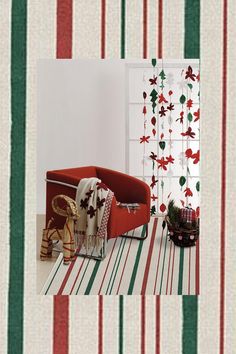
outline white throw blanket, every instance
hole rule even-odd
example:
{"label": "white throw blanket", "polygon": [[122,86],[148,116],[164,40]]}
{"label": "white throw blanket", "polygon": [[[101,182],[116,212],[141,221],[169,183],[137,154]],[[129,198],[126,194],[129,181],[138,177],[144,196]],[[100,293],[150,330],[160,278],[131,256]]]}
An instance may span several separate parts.
{"label": "white throw blanket", "polygon": [[112,199],[114,194],[110,191],[106,185],[102,183],[100,179],[96,178],[83,178],[79,183],[77,189],[76,197],[76,201],[78,212],[80,216],[77,222],[76,231],[78,238],[78,242],[77,246],[83,246],[88,250],[95,247],[99,251],[101,247],[103,240],[107,238],[107,223],[109,218]]}

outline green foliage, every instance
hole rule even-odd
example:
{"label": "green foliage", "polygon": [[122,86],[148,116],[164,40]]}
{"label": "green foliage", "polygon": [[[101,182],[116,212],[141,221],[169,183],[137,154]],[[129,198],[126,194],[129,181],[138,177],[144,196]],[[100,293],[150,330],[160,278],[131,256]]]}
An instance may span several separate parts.
{"label": "green foliage", "polygon": [[181,220],[181,209],[179,207],[175,206],[175,203],[173,199],[169,201],[167,214],[169,218],[170,224],[174,226],[175,228],[176,226],[178,227]]}
{"label": "green foliage", "polygon": [[186,98],[184,94],[182,94],[179,100],[181,104],[184,104],[186,100]]}
{"label": "green foliage", "polygon": [[164,70],[162,70],[159,74],[159,78],[160,76],[161,80],[165,80],[166,78],[166,76]]}
{"label": "green foliage", "polygon": [[181,176],[179,180],[179,183],[181,187],[185,184],[186,180],[187,179],[183,176]]}
{"label": "green foliage", "polygon": [[188,121],[191,122],[193,119],[193,117],[190,111],[187,116]]}
{"label": "green foliage", "polygon": [[155,67],[157,62],[157,61],[154,57],[151,62],[152,62],[152,66]]}

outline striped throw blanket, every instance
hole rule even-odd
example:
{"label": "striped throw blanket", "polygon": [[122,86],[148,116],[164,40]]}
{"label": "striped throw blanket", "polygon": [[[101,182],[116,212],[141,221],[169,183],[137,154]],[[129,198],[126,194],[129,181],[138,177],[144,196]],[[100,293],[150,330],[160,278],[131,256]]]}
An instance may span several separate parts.
{"label": "striped throw blanket", "polygon": [[79,183],[77,188],[76,199],[77,206],[80,217],[78,221],[76,226],[77,242],[77,247],[84,246],[87,251],[94,247],[99,251],[101,247],[102,241],[107,238],[107,225],[109,217],[112,200],[114,194],[100,179],[96,178],[83,178]]}

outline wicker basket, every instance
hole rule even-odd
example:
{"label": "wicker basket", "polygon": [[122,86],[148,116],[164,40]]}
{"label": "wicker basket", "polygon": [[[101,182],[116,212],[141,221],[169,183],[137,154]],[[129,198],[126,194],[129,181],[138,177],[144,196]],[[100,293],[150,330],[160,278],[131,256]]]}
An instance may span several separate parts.
{"label": "wicker basket", "polygon": [[171,224],[168,216],[167,215],[165,219],[167,224],[169,237],[173,241],[175,245],[182,247],[187,247],[194,246],[199,236],[199,225],[195,228],[190,229],[178,227],[180,228],[175,227]]}

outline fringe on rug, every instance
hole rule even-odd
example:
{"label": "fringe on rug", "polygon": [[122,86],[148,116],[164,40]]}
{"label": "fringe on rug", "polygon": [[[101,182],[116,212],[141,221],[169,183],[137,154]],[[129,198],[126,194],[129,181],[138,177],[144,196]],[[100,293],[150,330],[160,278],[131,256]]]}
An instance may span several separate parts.
{"label": "fringe on rug", "polygon": [[87,254],[91,249],[93,250],[95,249],[97,253],[99,253],[103,246],[104,241],[105,243],[105,239],[104,237],[100,237],[96,235],[87,235],[83,232],[77,232],[76,235],[75,240],[76,238],[76,248],[80,248],[84,247],[86,251]]}

